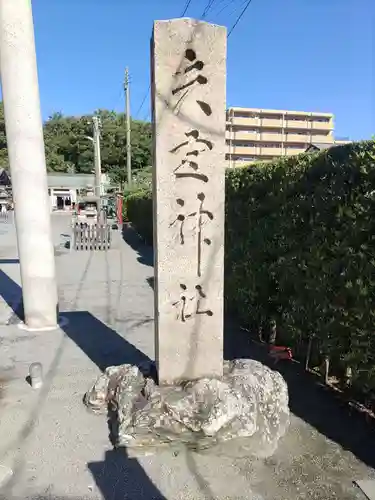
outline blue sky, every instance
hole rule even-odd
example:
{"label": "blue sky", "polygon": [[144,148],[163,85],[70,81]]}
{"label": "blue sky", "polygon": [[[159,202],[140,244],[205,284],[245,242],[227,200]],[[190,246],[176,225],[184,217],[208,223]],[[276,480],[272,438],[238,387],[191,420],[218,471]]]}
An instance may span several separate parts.
{"label": "blue sky", "polygon": [[[228,43],[228,70],[227,105],[234,106],[332,112],[336,115],[336,136],[348,136],[352,139],[370,138],[375,132],[375,30],[373,25],[375,16],[375,0],[253,0],[245,15],[230,37]],[[132,115],[141,119],[148,118],[149,98],[141,112],[136,114],[149,85],[149,42],[153,20],[180,17],[186,0],[33,0],[33,6],[42,107],[44,119],[57,110],[67,114],[85,114],[99,108],[123,110],[124,104],[122,85],[125,66],[129,67],[131,78]],[[207,17],[208,21],[231,27],[241,10],[244,0],[216,0]],[[192,0],[187,16],[200,18],[208,0]]]}

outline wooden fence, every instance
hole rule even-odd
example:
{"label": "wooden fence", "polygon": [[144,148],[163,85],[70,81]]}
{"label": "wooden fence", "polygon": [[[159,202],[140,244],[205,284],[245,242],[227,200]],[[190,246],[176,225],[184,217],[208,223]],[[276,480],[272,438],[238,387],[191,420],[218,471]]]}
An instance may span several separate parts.
{"label": "wooden fence", "polygon": [[5,212],[0,211],[0,223],[9,223],[9,224],[13,223],[14,219],[14,213],[13,211],[9,211]]}
{"label": "wooden fence", "polygon": [[96,224],[76,223],[73,225],[71,250],[108,250],[111,245],[111,228],[109,224]]}

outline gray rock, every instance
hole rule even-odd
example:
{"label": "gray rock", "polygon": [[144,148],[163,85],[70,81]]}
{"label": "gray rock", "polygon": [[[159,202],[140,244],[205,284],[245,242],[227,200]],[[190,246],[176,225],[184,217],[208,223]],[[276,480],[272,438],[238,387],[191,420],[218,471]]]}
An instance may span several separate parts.
{"label": "gray rock", "polygon": [[[210,448],[227,441],[240,438],[248,453],[258,456],[269,456],[275,451],[278,441],[286,432],[289,422],[288,394],[287,385],[280,374],[254,360],[235,360],[225,364],[225,373],[221,379],[205,378],[173,386],[159,386],[150,378],[145,377],[136,366],[128,365],[107,368],[84,398],[85,404],[95,412],[105,412],[109,408],[115,414],[116,424],[111,427],[116,430],[115,443],[117,447],[140,448],[146,451],[160,446],[183,445],[198,450]],[[147,369],[142,366],[142,372],[147,374]]]}

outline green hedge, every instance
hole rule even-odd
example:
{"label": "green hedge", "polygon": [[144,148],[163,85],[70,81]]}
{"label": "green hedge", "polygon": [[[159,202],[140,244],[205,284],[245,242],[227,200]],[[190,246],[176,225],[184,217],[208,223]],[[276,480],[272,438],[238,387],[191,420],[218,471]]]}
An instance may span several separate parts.
{"label": "green hedge", "polygon": [[[278,337],[303,351],[312,337],[320,355],[328,355],[335,367],[351,367],[355,383],[368,390],[375,389],[375,148],[373,140],[336,147],[324,152],[302,155],[228,171],[226,179],[226,231],[225,286],[226,305],[243,325],[255,330],[276,320]],[[128,214],[131,221],[148,242],[152,242],[152,202],[150,192],[144,191],[128,199]]]}
{"label": "green hedge", "polygon": [[153,211],[151,189],[142,189],[128,194],[124,200],[124,213],[125,215],[124,220],[128,220],[136,230],[148,244],[152,245],[153,240],[152,209]]}
{"label": "green hedge", "polygon": [[227,177],[226,220],[226,295],[230,309],[234,311],[242,323],[257,328],[275,319],[279,334],[294,346],[307,346],[309,338],[313,337],[320,353],[329,356],[336,367],[351,367],[356,382],[367,389],[375,388],[375,205],[375,147],[373,141],[340,146],[318,154],[305,154],[263,165],[229,171]]}

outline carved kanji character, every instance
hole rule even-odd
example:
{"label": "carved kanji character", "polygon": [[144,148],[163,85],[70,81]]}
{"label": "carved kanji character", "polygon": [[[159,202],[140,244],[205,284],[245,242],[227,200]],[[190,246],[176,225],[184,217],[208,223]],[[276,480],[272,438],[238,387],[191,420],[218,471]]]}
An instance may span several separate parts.
{"label": "carved kanji character", "polygon": [[[204,69],[205,63],[197,58],[196,52],[190,48],[185,51],[184,60],[181,65],[181,68],[173,75],[177,80],[176,85],[172,90],[172,96],[178,96],[178,99],[173,110],[178,113],[184,100],[194,88],[200,85],[206,85],[209,79],[200,72]],[[205,114],[209,117],[212,113],[212,110],[209,104],[203,101],[195,100]]]}
{"label": "carved kanji character", "polygon": [[[200,154],[213,149],[213,144],[211,141],[201,138],[199,130],[192,130],[184,134],[187,139],[170,150],[170,153],[176,154],[182,151],[184,155],[179,164],[174,170],[175,178],[182,178],[191,177],[200,180],[204,182],[208,182],[208,177],[199,171],[199,156]],[[183,167],[183,172],[179,170]]]}
{"label": "carved kanji character", "polygon": [[181,322],[185,322],[191,318],[196,315],[200,315],[204,314],[208,316],[213,316],[213,312],[209,309],[203,308],[202,304],[207,298],[206,294],[205,294],[201,285],[196,285],[194,288],[194,292],[189,292],[188,287],[184,284],[180,284],[180,298],[171,305],[177,309],[176,319],[180,320]]}

